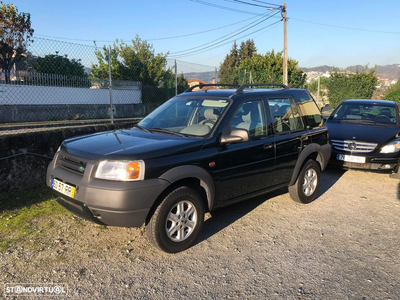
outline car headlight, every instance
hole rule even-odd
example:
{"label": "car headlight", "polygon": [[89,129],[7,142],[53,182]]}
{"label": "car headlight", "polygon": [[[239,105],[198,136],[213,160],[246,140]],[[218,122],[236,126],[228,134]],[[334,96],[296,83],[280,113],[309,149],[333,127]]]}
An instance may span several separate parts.
{"label": "car headlight", "polygon": [[144,179],[145,169],[145,164],[143,160],[136,161],[102,161],[100,162],[96,172],[95,177],[100,179],[122,181],[138,181]]}
{"label": "car headlight", "polygon": [[386,154],[399,152],[400,150],[400,139],[397,139],[389,143],[382,147],[380,153],[386,153]]}

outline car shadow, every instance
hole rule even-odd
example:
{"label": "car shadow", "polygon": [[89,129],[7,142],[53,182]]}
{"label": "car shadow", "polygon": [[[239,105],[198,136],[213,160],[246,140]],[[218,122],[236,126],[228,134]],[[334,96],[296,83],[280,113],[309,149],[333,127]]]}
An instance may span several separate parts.
{"label": "car shadow", "polygon": [[[198,238],[196,244],[198,244],[211,237],[232,224],[255,209],[264,202],[274,197],[288,193],[288,188],[286,187],[248,200],[222,208],[216,210],[211,213],[212,217],[205,221],[203,229]],[[346,171],[341,169],[329,168],[322,173],[320,186],[317,198],[327,192],[343,175]]]}
{"label": "car shadow", "polygon": [[272,198],[289,192],[287,188],[283,188],[278,190],[241,202],[222,208],[216,210],[211,213],[212,217],[206,220],[204,224],[203,229],[198,238],[196,242],[196,245],[211,237],[222,230],[249,213],[258,207],[258,206]]}
{"label": "car shadow", "polygon": [[400,182],[398,186],[398,190],[397,195],[399,201],[400,199]]}
{"label": "car shadow", "polygon": [[321,175],[321,180],[319,190],[317,196],[317,198],[321,196],[327,192],[331,187],[335,185],[338,180],[343,176],[346,171],[346,170],[335,168],[328,167]]}

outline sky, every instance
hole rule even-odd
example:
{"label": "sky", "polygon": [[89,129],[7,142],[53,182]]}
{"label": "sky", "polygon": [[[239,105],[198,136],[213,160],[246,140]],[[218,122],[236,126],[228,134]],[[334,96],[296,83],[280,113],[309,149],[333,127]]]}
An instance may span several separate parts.
{"label": "sky", "polygon": [[[283,50],[283,24],[279,10],[269,10],[264,7],[245,4],[240,1],[275,8],[284,4],[274,0],[153,0],[142,1],[116,0],[112,1],[94,0],[52,0],[2,0],[4,4],[14,3],[20,12],[27,12],[31,14],[32,25],[36,37],[63,41],[68,43],[93,45],[93,39],[100,45],[110,45],[117,39],[128,43],[137,36],[153,45],[156,53],[169,53],[168,58],[202,65],[218,67],[230,50],[234,41],[238,44],[249,39],[253,39],[260,55],[273,50],[277,52]],[[290,58],[298,61],[300,67],[312,67],[327,65],[343,68],[352,65],[383,65],[400,64],[400,0],[382,0],[378,1],[364,0],[286,0],[287,10],[288,54]]]}

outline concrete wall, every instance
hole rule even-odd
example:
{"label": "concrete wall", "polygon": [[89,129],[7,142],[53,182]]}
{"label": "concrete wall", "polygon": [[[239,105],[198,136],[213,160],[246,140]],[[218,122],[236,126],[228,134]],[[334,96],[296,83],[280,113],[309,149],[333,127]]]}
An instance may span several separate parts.
{"label": "concrete wall", "polygon": [[[0,123],[32,122],[83,119],[101,119],[110,117],[110,95],[108,89],[73,88],[69,87],[36,86],[24,85],[10,85],[0,84]],[[115,109],[114,117],[119,118],[143,117],[145,114],[145,109],[142,103],[142,92],[139,87],[136,89],[118,89],[112,91],[113,102]]]}
{"label": "concrete wall", "polygon": [[[103,119],[110,118],[110,104],[105,105],[63,104],[57,105],[0,105],[0,123],[40,122],[45,121],[74,120]],[[137,104],[118,104],[114,106],[115,109],[114,118],[132,118],[145,116],[145,108],[143,104],[139,103]]]}
{"label": "concrete wall", "polygon": [[[108,89],[96,89],[84,88],[62,87],[42,86],[26,85],[18,85],[0,84],[0,104],[5,105],[49,105],[72,104],[88,104],[95,105],[97,104],[110,105],[110,95]],[[140,89],[112,90],[113,104],[137,104],[142,102],[142,94]]]}
{"label": "concrete wall", "polygon": [[133,123],[122,123],[120,124],[112,124],[57,130],[4,136],[0,136],[0,193],[9,192],[41,186],[45,184],[45,179],[47,167],[58,148],[63,140],[71,137],[114,129],[132,127]]}

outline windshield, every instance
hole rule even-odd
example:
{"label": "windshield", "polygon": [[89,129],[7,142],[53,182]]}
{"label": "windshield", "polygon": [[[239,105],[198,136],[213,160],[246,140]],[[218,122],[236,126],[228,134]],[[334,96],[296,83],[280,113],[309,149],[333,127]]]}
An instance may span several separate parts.
{"label": "windshield", "polygon": [[184,135],[204,136],[208,134],[216,124],[226,108],[229,104],[229,100],[201,99],[177,97],[168,101],[159,107],[142,120],[139,124],[142,127],[150,131],[169,133],[168,132]]}
{"label": "windshield", "polygon": [[344,121],[365,122],[377,123],[390,124],[396,124],[396,112],[395,107],[392,106],[373,103],[369,104],[346,103],[341,105],[334,115],[330,117],[330,120]]}

